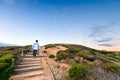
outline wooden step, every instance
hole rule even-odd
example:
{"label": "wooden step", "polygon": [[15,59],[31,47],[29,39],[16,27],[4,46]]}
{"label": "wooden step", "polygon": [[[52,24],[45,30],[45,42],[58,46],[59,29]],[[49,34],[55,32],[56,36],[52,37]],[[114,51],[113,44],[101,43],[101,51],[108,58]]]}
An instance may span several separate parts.
{"label": "wooden step", "polygon": [[25,61],[41,61],[41,59],[37,58],[39,59],[23,59],[23,63]]}
{"label": "wooden step", "polygon": [[32,67],[37,66],[41,66],[41,64],[37,63],[35,64],[26,64],[28,65],[25,64],[21,65],[17,65],[16,68],[21,68]]}
{"label": "wooden step", "polygon": [[33,71],[41,70],[42,68],[42,66],[36,66],[32,67],[20,68],[14,70],[16,74],[17,73],[22,73],[26,72]]}
{"label": "wooden step", "polygon": [[28,62],[24,62],[18,63],[22,65],[27,64],[25,65],[30,64],[39,64],[43,62],[41,61],[28,61],[30,62],[26,61]]}
{"label": "wooden step", "polygon": [[22,63],[31,63],[29,62],[33,63],[32,62],[38,63],[36,62],[43,62],[40,60],[26,60],[21,62]]}
{"label": "wooden step", "polygon": [[29,77],[23,79],[25,80],[45,80],[45,77],[43,76],[32,76],[34,77]]}
{"label": "wooden step", "polygon": [[23,61],[24,60],[41,60],[41,58],[39,57],[34,57],[36,58],[32,57],[24,57]]}
{"label": "wooden step", "polygon": [[38,58],[43,57],[39,55],[35,55],[37,56],[35,57],[32,55],[26,55],[25,58]]}
{"label": "wooden step", "polygon": [[29,71],[31,72],[26,72],[19,74],[18,74],[11,76],[11,78],[16,80],[18,80],[14,78],[26,78],[37,77],[39,77],[37,76],[42,77],[43,73],[44,75],[43,71]]}

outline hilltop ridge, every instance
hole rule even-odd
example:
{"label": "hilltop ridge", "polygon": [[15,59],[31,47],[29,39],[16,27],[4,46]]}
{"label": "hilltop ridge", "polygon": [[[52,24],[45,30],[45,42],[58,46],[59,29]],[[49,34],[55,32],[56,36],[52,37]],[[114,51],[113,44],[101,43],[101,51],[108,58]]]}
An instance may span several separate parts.
{"label": "hilltop ridge", "polygon": [[[96,50],[91,48],[80,45],[72,44],[50,44],[42,46],[39,52],[40,60],[41,58],[43,68],[44,76],[47,80],[50,77],[54,78],[57,80],[97,80],[120,80],[120,54],[119,52],[105,51]],[[31,45],[27,45],[29,46],[18,46],[4,47],[0,47],[0,58],[1,66],[0,64],[1,70],[3,67],[4,69],[0,75],[1,76],[4,78],[6,78],[6,74],[8,79],[10,75],[11,75],[13,70],[15,71],[17,71],[13,69],[20,63],[24,63],[20,61],[24,58],[22,57],[27,57],[27,56],[28,55],[32,57],[34,56],[28,54],[29,53],[27,52],[31,52]],[[5,67],[7,66],[9,61],[10,61],[11,64],[12,58],[15,58],[15,61],[16,65],[12,66],[14,65],[9,64],[9,67],[8,65],[7,69]],[[9,68],[11,68],[11,72],[7,72],[7,70]],[[21,66],[21,64],[19,68],[25,68],[25,66]],[[24,56],[20,56],[22,52]],[[38,65],[41,65],[39,62]],[[30,62],[28,63],[32,63],[34,62]],[[35,75],[37,74],[33,74],[31,75]],[[20,76],[24,77],[23,75]],[[30,65],[25,65],[28,66]],[[31,79],[33,78],[28,78]],[[5,65],[3,65],[4,63]],[[24,72],[23,70],[22,72]],[[53,77],[52,76],[53,73]],[[51,69],[51,72],[50,71]],[[51,74],[51,77],[50,75]]]}

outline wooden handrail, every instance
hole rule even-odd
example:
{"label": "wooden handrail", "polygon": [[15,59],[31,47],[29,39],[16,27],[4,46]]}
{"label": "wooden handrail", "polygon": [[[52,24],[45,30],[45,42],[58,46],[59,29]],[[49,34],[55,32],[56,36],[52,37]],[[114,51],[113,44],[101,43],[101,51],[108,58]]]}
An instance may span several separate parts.
{"label": "wooden handrail", "polygon": [[[52,76],[53,80],[56,80],[55,76],[52,69],[49,64],[46,58],[45,56],[45,58],[46,62],[52,74]],[[44,57],[44,52],[43,55]]]}

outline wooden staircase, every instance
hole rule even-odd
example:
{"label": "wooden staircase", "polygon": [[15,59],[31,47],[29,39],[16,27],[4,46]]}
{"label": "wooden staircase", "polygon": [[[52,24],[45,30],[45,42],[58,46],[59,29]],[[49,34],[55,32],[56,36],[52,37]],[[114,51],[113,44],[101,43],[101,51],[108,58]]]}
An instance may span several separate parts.
{"label": "wooden staircase", "polygon": [[25,56],[24,57],[22,62],[20,62],[20,64],[15,67],[17,68],[13,71],[15,71],[15,74],[12,76],[11,76],[9,80],[45,80],[44,73],[42,66],[42,62],[41,57],[37,55],[36,57],[33,57],[32,53],[30,53]]}

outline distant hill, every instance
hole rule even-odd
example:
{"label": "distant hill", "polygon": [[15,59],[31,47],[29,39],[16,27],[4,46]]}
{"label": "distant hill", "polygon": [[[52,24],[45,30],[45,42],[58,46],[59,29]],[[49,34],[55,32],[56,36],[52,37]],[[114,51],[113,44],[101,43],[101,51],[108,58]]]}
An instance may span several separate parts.
{"label": "distant hill", "polygon": [[9,46],[17,46],[14,44],[4,43],[0,42],[0,47]]}

